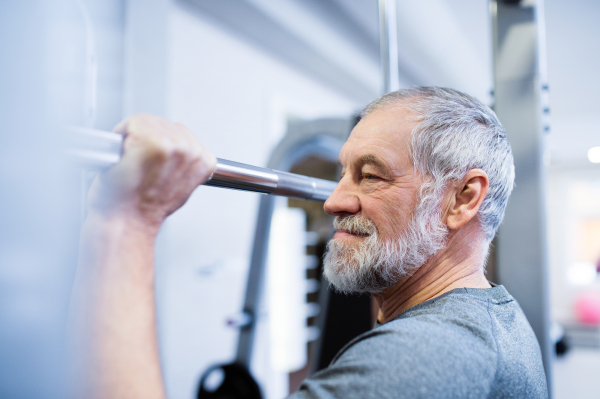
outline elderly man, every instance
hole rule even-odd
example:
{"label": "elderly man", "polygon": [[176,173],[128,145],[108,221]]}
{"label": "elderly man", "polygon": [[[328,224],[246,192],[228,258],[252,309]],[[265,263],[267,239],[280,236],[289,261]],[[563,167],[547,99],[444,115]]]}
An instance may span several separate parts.
{"label": "elderly man", "polygon": [[[505,133],[494,113],[474,98],[453,90],[438,88],[415,88],[387,94],[367,106],[340,154],[341,180],[323,208],[334,217],[336,232],[328,247],[325,263],[325,276],[340,292],[370,292],[381,306],[376,328],[356,338],[340,351],[329,367],[308,378],[293,398],[421,398],[547,397],[547,387],[538,343],[519,305],[503,287],[488,283],[484,270],[489,245],[502,219],[514,178],[513,156]],[[73,321],[87,326],[87,334],[79,334],[80,348],[88,348],[83,362],[89,373],[82,384],[87,397],[165,398],[155,333],[153,243],[163,220],[185,202],[193,190],[210,176],[216,161],[183,126],[150,116],[133,116],[117,126],[116,131],[125,135],[124,152],[121,162],[96,180],[90,192],[90,210],[82,232],[80,263],[73,303]]]}

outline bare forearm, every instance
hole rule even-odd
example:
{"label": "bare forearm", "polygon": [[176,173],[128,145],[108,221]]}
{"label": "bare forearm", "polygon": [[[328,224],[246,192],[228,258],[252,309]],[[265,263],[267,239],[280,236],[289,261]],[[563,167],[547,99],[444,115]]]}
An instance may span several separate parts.
{"label": "bare forearm", "polygon": [[85,222],[81,237],[79,265],[74,289],[71,322],[77,341],[75,349],[79,365],[80,394],[88,398],[165,398],[159,360],[155,322],[153,251],[157,228],[146,226],[132,218],[108,217],[92,211]]}
{"label": "bare forearm", "polygon": [[207,180],[215,168],[216,160],[183,125],[172,123],[162,118],[149,115],[135,115],[118,124],[115,131],[124,135],[122,158],[119,163],[97,176],[88,193],[89,214],[82,230],[78,271],[72,300],[71,323],[75,353],[79,397],[108,399],[125,398],[165,398],[157,345],[154,294],[154,273],[153,256],[155,238],[162,221],[185,203],[195,188]]}

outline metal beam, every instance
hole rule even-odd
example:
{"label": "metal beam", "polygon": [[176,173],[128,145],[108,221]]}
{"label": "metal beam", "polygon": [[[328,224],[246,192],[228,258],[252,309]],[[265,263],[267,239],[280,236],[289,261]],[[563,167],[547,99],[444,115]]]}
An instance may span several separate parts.
{"label": "metal beam", "polygon": [[200,12],[213,18],[224,25],[243,39],[253,44],[292,66],[300,70],[335,90],[361,103],[370,101],[377,96],[377,88],[373,87],[347,70],[341,67],[327,56],[293,33],[278,21],[272,18],[251,2],[240,0],[180,0],[180,3],[188,4]]}
{"label": "metal beam", "polygon": [[360,24],[342,7],[334,0],[302,0],[303,5],[314,13],[320,15],[332,28],[350,41],[369,58],[377,63],[380,58],[378,37],[372,35]]}
{"label": "metal beam", "polygon": [[397,39],[397,23],[396,0],[379,0],[380,46],[382,76],[383,90],[383,94],[398,90],[400,89],[399,76],[398,44]]}
{"label": "metal beam", "polygon": [[513,150],[516,173],[516,186],[509,201],[504,221],[499,230],[497,249],[497,278],[518,301],[529,321],[540,343],[549,389],[552,387],[552,362],[554,354],[549,334],[550,326],[548,276],[545,211],[545,167],[543,162],[544,126],[543,115],[546,109],[546,91],[543,10],[543,0],[521,2],[498,0],[490,2],[494,28],[495,110],[506,131]]}

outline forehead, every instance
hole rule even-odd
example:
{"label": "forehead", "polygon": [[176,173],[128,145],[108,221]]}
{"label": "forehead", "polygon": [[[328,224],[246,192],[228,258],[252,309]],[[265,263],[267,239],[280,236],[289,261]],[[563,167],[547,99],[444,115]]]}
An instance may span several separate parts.
{"label": "forehead", "polygon": [[372,155],[381,158],[393,167],[399,167],[412,165],[409,148],[411,132],[418,122],[415,112],[399,104],[390,106],[374,111],[362,119],[355,127],[340,153],[340,161],[345,165],[361,158]]}

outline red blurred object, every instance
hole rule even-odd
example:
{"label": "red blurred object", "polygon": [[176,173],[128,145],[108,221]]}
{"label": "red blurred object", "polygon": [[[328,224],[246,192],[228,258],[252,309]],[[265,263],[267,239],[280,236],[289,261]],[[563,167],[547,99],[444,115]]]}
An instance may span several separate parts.
{"label": "red blurred object", "polygon": [[575,302],[575,310],[576,316],[578,321],[584,324],[593,325],[600,325],[600,293],[594,292],[583,293]]}

